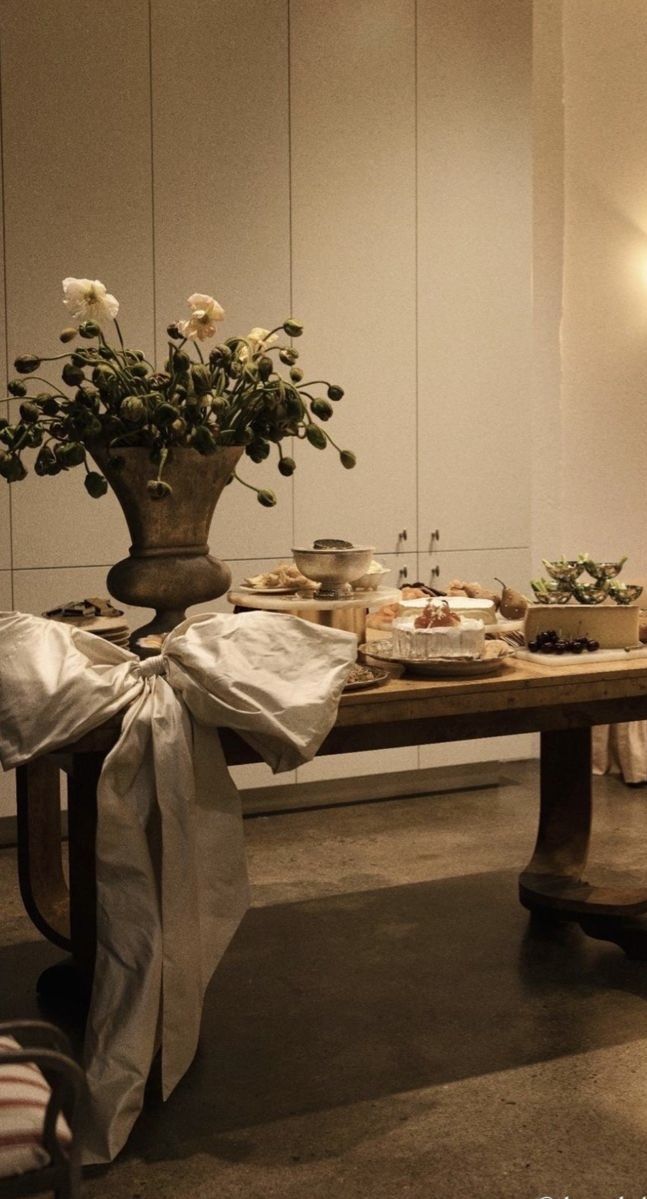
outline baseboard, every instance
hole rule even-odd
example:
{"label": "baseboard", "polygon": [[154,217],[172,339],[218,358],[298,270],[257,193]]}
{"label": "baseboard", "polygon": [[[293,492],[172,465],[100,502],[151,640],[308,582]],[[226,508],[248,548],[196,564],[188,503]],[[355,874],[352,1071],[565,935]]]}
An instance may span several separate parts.
{"label": "baseboard", "polygon": [[[249,817],[326,807],[334,807],[360,803],[378,802],[391,799],[500,786],[511,780],[510,773],[518,763],[493,761],[448,767],[440,767],[337,779],[245,789],[241,791],[243,815]],[[15,846],[17,839],[17,821],[14,815],[0,817],[0,848]],[[67,837],[67,812],[61,812],[63,836]]]}
{"label": "baseboard", "polygon": [[447,767],[439,767],[336,779],[323,780],[307,783],[278,785],[264,788],[249,788],[241,791],[243,813],[245,817],[323,807],[334,807],[360,803],[379,802],[385,800],[499,786],[511,780],[508,771],[514,763],[494,761]]}

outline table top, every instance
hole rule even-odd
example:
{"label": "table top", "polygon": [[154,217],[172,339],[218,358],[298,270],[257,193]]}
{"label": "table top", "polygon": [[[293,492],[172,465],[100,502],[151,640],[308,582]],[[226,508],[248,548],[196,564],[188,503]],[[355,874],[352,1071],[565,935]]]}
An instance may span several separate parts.
{"label": "table top", "polygon": [[[647,662],[641,660],[595,662],[588,658],[580,664],[559,667],[538,665],[513,658],[505,660],[499,674],[472,678],[392,678],[381,687],[342,695],[336,724],[321,752],[350,752],[358,748],[374,748],[439,740],[452,740],[561,727],[647,719]],[[121,723],[120,714],[61,752],[106,752],[117,740]],[[230,763],[259,760],[233,732],[221,730]]]}

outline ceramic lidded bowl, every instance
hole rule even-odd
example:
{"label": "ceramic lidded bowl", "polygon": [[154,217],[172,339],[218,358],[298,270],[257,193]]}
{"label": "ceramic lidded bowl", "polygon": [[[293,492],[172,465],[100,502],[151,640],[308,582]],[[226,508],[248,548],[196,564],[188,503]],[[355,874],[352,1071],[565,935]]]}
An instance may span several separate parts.
{"label": "ceramic lidded bowl", "polygon": [[373,558],[374,546],[364,547],[334,548],[293,548],[292,552],[295,563],[306,577],[321,584],[317,596],[321,599],[345,599],[344,584],[351,584],[366,573]]}

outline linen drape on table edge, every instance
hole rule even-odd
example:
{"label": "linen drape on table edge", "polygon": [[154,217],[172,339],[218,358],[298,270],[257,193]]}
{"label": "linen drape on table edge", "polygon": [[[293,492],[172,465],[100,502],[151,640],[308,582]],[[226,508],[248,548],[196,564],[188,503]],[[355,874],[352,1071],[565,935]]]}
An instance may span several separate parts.
{"label": "linen drape on table edge", "polygon": [[313,757],[334,722],[341,691],[356,655],[356,636],[281,614],[250,612],[240,615],[201,615],[188,619],[169,635],[159,658],[145,662],[99,638],[56,622],[18,613],[0,614],[0,760],[5,770],[71,742],[125,708],[120,738],[105,760],[98,788],[97,865],[97,959],[85,1050],[90,1099],[85,1123],[84,1162],[110,1161],[122,1147],[142,1106],[145,1085],[156,1048],[162,1046],[162,1091],[166,1098],[188,1067],[196,1050],[204,990],[247,906],[249,900],[239,796],[227,770],[216,727],[235,728],[275,771],[289,770]]}

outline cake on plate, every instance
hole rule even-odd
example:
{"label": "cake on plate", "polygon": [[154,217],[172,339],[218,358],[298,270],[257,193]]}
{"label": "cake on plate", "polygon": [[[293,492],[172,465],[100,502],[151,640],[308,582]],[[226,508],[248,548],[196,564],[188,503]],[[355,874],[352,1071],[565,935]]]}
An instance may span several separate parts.
{"label": "cake on plate", "polygon": [[450,609],[449,605],[443,600],[430,600],[421,613],[397,618],[393,623],[393,656],[403,659],[465,658],[478,659],[484,653],[485,637],[483,621],[461,617]]}

